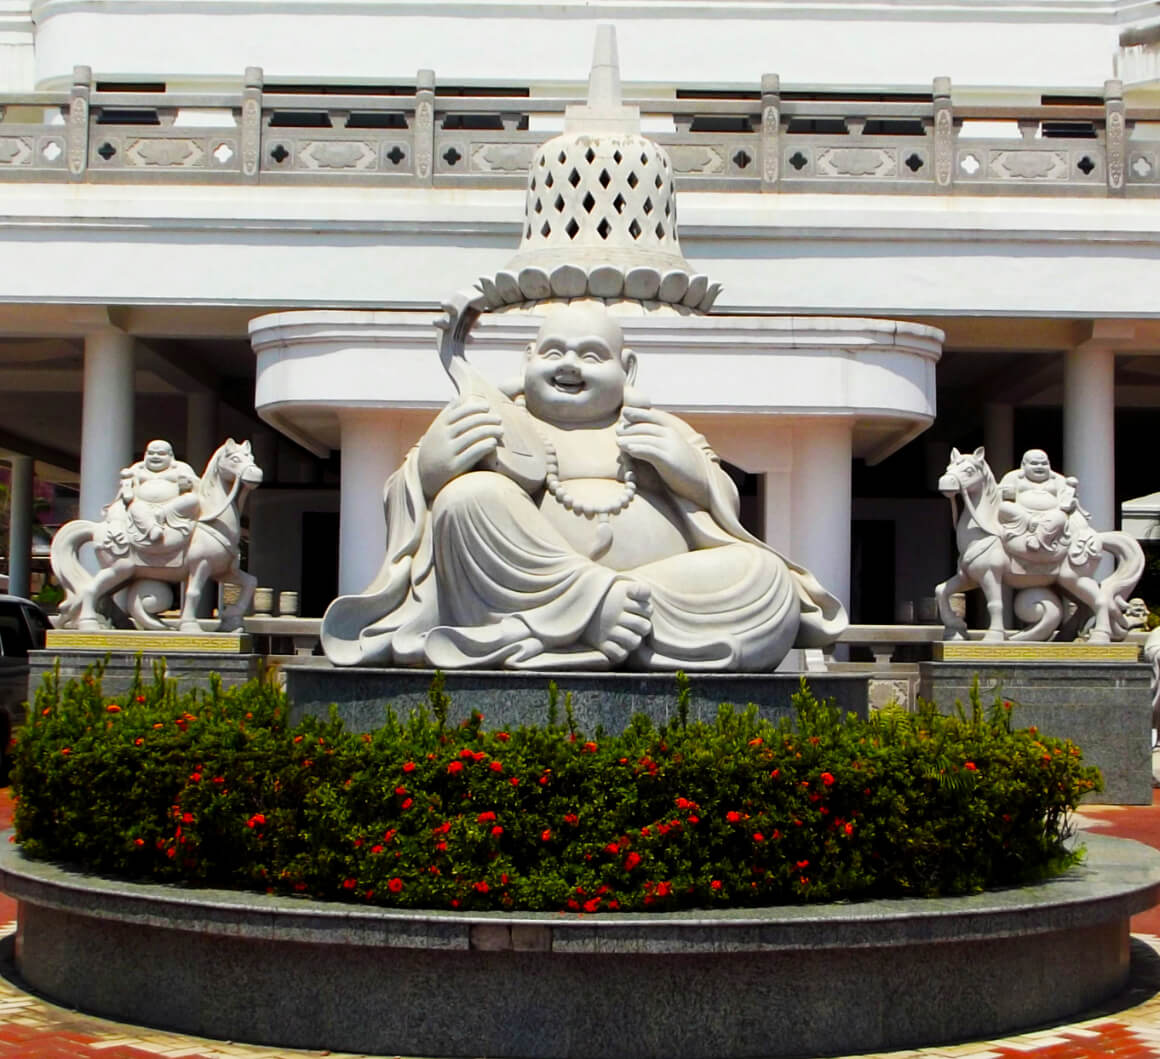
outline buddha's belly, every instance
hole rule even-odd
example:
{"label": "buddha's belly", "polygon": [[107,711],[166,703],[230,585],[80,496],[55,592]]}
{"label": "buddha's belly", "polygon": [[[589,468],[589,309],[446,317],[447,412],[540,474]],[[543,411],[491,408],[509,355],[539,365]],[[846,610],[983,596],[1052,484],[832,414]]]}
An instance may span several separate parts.
{"label": "buddha's belly", "polygon": [[175,482],[158,477],[141,481],[137,486],[135,492],[136,498],[152,503],[161,503],[174,499],[179,493],[178,487]]}
{"label": "buddha's belly", "polygon": [[[612,542],[608,550],[596,560],[602,564],[616,570],[629,570],[650,562],[688,552],[689,545],[674,511],[664,496],[641,490],[624,510],[609,516],[607,524],[612,532]],[[541,512],[579,554],[591,556],[598,546],[601,520],[599,515],[583,515],[567,509],[545,491],[540,504]],[[624,491],[623,482],[600,479],[571,479],[560,486],[579,504],[608,507],[618,502]]]}

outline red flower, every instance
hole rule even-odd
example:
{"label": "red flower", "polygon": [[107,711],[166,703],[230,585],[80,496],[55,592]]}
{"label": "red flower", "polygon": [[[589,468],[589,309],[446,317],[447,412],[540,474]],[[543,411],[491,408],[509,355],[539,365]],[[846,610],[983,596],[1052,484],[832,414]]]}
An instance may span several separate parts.
{"label": "red flower", "polygon": [[396,833],[396,829],[389,829],[384,832],[383,837],[384,842],[388,842],[394,837]]}
{"label": "red flower", "polygon": [[411,808],[413,804],[413,799],[408,796],[401,804],[401,808],[405,810]]}
{"label": "red flower", "polygon": [[656,888],[656,895],[659,897],[667,897],[671,892],[672,887],[670,882],[666,881],[662,881]]}
{"label": "red flower", "polygon": [[488,893],[490,888],[486,880],[481,880],[473,884],[474,888],[477,892],[485,894]]}
{"label": "red flower", "polygon": [[462,748],[459,753],[459,757],[463,759],[471,759],[474,757],[474,753],[471,749],[467,748]]}
{"label": "red flower", "polygon": [[540,777],[538,781],[540,785],[546,785],[550,779],[546,773]]}
{"label": "red flower", "polygon": [[552,837],[552,831],[549,829],[544,829],[541,834],[541,841],[546,842],[550,841]]}
{"label": "red flower", "polygon": [[109,713],[117,713],[121,712],[121,707],[115,703],[111,703],[106,706],[106,711]]}
{"label": "red flower", "polygon": [[134,839],[134,844],[139,847],[144,846],[145,842],[142,838],[139,837]]}
{"label": "red flower", "polygon": [[514,776],[510,778],[510,784],[514,787],[519,785],[520,781],[518,777]]}
{"label": "red flower", "polygon": [[388,883],[388,890],[393,893],[398,893],[402,891],[404,884],[401,878],[397,877],[393,877]]}
{"label": "red flower", "polygon": [[477,822],[484,823],[493,821],[497,818],[495,812],[491,811],[487,811],[479,814],[477,818]]}
{"label": "red flower", "polygon": [[300,734],[294,737],[293,742],[296,744],[301,743],[303,738]]}
{"label": "red flower", "polygon": [[449,763],[447,770],[449,774],[453,774],[461,772],[463,768],[461,761],[453,761]]}
{"label": "red flower", "polygon": [[699,817],[691,813],[687,818],[687,822],[690,824],[695,824],[699,823]]}
{"label": "red flower", "polygon": [[412,761],[409,760],[403,764],[402,769],[405,773],[409,773],[414,771],[417,765]]}
{"label": "red flower", "polygon": [[495,733],[495,738],[499,741],[507,743],[510,739],[510,735],[506,731],[503,731]]}
{"label": "red flower", "polygon": [[796,867],[801,870],[809,866],[809,859],[804,859],[796,862]]}
{"label": "red flower", "polygon": [[736,823],[740,822],[742,818],[742,814],[737,811],[729,811],[726,815],[727,822],[732,823]]}
{"label": "red flower", "polygon": [[489,765],[490,770],[494,772],[502,772],[503,766],[501,762],[497,760],[492,760]]}
{"label": "red flower", "polygon": [[977,767],[973,761],[967,761],[964,765],[964,769],[971,771],[976,771]]}
{"label": "red flower", "polygon": [[833,785],[835,781],[834,776],[828,772],[822,772],[820,778],[823,784],[828,787]]}
{"label": "red flower", "polygon": [[853,824],[851,822],[847,822],[844,826],[844,833],[848,836],[853,834],[854,828]]}
{"label": "red flower", "polygon": [[587,741],[582,748],[582,752],[593,753],[597,752],[597,744],[592,741]]}
{"label": "red flower", "polygon": [[401,796],[407,796],[407,789],[403,786],[398,786],[395,790],[396,795]]}
{"label": "red flower", "polygon": [[722,887],[722,883],[721,880],[715,880],[717,879],[711,881],[710,888],[715,891],[719,891]]}
{"label": "red flower", "polygon": [[448,834],[452,826],[450,821],[445,821],[443,824],[433,829],[433,835],[443,835]]}
{"label": "red flower", "polygon": [[610,842],[605,847],[605,851],[611,855],[615,855],[619,853],[619,848],[618,844],[614,842]]}
{"label": "red flower", "polygon": [[630,871],[636,868],[640,864],[642,857],[635,851],[630,851],[626,857],[624,863],[625,870]]}
{"label": "red flower", "polygon": [[377,844],[372,847],[370,852],[374,855],[380,854],[384,852],[384,848],[382,844]]}
{"label": "red flower", "polygon": [[188,812],[184,812],[182,816],[182,823],[194,823],[194,817],[192,813]]}
{"label": "red flower", "polygon": [[755,832],[753,835],[753,841],[756,843],[761,843],[765,841],[764,835],[760,832]]}
{"label": "red flower", "polygon": [[71,752],[71,748],[65,747],[61,749],[60,754],[63,756],[68,756]]}
{"label": "red flower", "polygon": [[247,821],[247,826],[252,829],[257,826],[264,825],[266,824],[266,818],[263,814],[259,813],[251,816]]}
{"label": "red flower", "polygon": [[174,859],[176,855],[176,850],[174,847],[170,847],[167,851],[167,857],[170,859]]}
{"label": "red flower", "polygon": [[137,695],[134,700],[138,703],[143,703],[147,700],[144,695]]}
{"label": "red flower", "polygon": [[695,808],[697,804],[683,797],[678,797],[676,800],[677,808],[684,810]]}
{"label": "red flower", "polygon": [[346,878],[343,882],[343,887],[348,890],[353,889],[357,886],[357,880],[354,878]]}
{"label": "red flower", "polygon": [[594,897],[584,903],[583,907],[586,912],[591,913],[596,912],[599,908],[601,901],[600,897]]}
{"label": "red flower", "polygon": [[763,740],[760,736],[750,740],[748,745],[752,747],[756,747],[763,744]]}
{"label": "red flower", "polygon": [[578,824],[578,815],[569,813],[564,816],[563,819],[564,823],[574,826]]}
{"label": "red flower", "polygon": [[134,741],[134,745],[139,747],[143,745],[144,739],[138,736]]}
{"label": "red flower", "polygon": [[491,836],[498,837],[502,835],[504,830],[502,826],[498,825],[491,828]]}

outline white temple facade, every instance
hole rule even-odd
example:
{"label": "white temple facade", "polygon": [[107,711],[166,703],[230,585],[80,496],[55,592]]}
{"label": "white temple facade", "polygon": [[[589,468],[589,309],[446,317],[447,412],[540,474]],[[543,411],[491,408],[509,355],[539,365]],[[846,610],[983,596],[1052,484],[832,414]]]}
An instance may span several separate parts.
{"label": "white temple facade", "polygon": [[[660,316],[625,322],[649,396],[702,429],[737,474],[747,526],[833,584],[858,622],[889,622],[953,569],[951,519],[935,487],[951,448],[982,445],[1000,474],[1029,446],[1046,448],[1056,468],[1076,477],[1094,525],[1116,526],[1121,502],[1160,487],[1149,460],[1160,382],[1160,10],[1140,0],[632,0],[424,0],[217,0],[0,0],[0,455],[21,483],[29,474],[79,486],[79,516],[94,519],[117,490],[117,474],[152,437],[165,437],[196,467],[226,434],[251,439],[267,480],[251,507],[249,568],[264,586],[301,592],[303,614],[318,615],[337,591],[357,591],[382,560],[381,484],[453,391],[438,362],[433,324],[442,297],[503,269],[522,239],[527,168],[536,148],[563,127],[565,107],[583,100],[596,25],[616,26],[624,95],[674,162],[683,255],[721,288],[710,314],[692,328],[671,329]],[[497,314],[480,322],[468,355],[497,379],[512,371],[529,326]],[[27,489],[13,489],[13,521],[24,525],[32,516]]]}

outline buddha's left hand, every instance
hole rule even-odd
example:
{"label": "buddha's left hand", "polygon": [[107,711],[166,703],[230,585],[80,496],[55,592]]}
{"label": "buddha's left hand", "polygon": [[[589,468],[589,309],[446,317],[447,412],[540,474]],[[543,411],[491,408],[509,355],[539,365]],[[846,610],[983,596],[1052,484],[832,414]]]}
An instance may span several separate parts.
{"label": "buddha's left hand", "polygon": [[625,405],[617,430],[619,447],[634,459],[639,459],[652,465],[668,487],[678,494],[705,508],[709,507],[710,487],[706,477],[705,463],[702,456],[668,419],[654,409]]}

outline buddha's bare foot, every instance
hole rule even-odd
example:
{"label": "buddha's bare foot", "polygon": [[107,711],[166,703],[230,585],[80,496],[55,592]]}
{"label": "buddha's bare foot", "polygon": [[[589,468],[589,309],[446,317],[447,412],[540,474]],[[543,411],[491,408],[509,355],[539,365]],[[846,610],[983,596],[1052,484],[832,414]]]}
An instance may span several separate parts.
{"label": "buddha's bare foot", "polygon": [[651,593],[647,586],[626,580],[615,582],[607,593],[600,607],[585,630],[584,639],[604,654],[613,665],[619,664],[634,650],[651,631]]}

